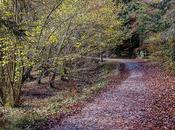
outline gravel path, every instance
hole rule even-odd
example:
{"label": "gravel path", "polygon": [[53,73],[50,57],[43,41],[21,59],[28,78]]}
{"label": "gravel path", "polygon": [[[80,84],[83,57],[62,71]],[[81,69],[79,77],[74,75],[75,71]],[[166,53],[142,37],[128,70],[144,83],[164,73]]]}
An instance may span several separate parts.
{"label": "gravel path", "polygon": [[[109,85],[113,86],[107,91],[101,94],[92,102],[85,105],[80,114],[75,115],[64,119],[61,123],[53,128],[53,130],[165,130],[174,130],[175,127],[172,124],[175,123],[174,117],[171,117],[171,124],[170,126],[164,126],[156,127],[158,120],[155,120],[155,123],[150,121],[153,117],[150,116],[154,102],[155,94],[153,89],[149,87],[148,82],[145,77],[145,67],[143,70],[143,65],[136,62],[125,62],[127,70],[130,74],[128,78],[119,85],[115,85],[115,77],[110,81]],[[169,123],[169,120],[164,121]],[[122,73],[125,74],[125,72]]]}

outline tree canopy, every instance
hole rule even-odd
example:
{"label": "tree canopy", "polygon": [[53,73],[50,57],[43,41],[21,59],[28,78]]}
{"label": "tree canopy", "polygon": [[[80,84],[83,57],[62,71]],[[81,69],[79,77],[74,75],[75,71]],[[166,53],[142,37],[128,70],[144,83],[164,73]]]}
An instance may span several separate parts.
{"label": "tree canopy", "polygon": [[21,90],[23,84],[33,68],[38,72],[39,78],[38,76],[39,83],[44,72],[46,71],[54,75],[61,75],[65,72],[61,71],[65,68],[66,61],[70,63],[84,56],[96,53],[100,53],[110,48],[116,44],[116,40],[120,41],[120,37],[122,33],[121,27],[122,21],[118,19],[117,14],[121,9],[121,5],[115,5],[112,1],[108,0],[103,1],[101,0],[94,0],[90,1],[86,0],[53,0],[35,1],[5,0],[0,3],[1,18],[0,21],[0,31],[1,35],[0,42],[0,81],[0,96],[2,100],[2,104],[5,106],[13,106],[18,104]]}

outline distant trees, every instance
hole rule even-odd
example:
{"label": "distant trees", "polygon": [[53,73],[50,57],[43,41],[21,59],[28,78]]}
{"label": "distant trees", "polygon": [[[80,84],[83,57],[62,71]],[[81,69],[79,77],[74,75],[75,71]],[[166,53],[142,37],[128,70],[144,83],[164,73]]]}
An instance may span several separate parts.
{"label": "distant trees", "polygon": [[[146,48],[151,54],[152,52],[151,58],[161,63],[167,70],[172,72],[173,73],[175,72],[175,68],[174,51],[175,50],[174,45],[175,24],[174,9],[175,5],[173,0],[163,0],[161,1],[153,1],[149,3],[139,2],[133,1],[129,3],[126,7],[120,15],[121,18],[123,18],[125,22],[124,27],[127,27],[127,31],[125,32],[133,34],[132,33],[132,32],[137,31],[140,37],[140,43],[141,41],[143,47],[141,48]],[[136,18],[135,22],[131,19],[132,17]]]}
{"label": "distant trees", "polygon": [[[175,24],[175,19],[174,15],[175,11],[174,10],[175,4],[173,0],[162,0],[162,1],[156,4],[155,8],[156,8],[159,10],[155,16],[158,14],[159,14],[159,19],[156,21],[158,21],[160,26],[157,26],[157,30],[151,37],[150,35],[146,41],[151,43],[150,48],[152,52],[156,52],[155,53],[153,56],[153,58],[159,62],[161,62],[163,66],[167,68],[167,70],[173,73],[174,75],[175,69],[175,61],[174,59],[175,55],[174,51],[175,49],[174,44]],[[156,23],[154,20],[152,23],[155,27]],[[155,38],[152,37],[155,36]]]}

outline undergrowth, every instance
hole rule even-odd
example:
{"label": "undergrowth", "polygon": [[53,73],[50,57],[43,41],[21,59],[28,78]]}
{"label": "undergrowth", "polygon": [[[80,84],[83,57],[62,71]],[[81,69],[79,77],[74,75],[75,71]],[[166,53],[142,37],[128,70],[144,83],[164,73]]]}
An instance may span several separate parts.
{"label": "undergrowth", "polygon": [[[73,95],[69,89],[65,91],[61,91],[56,94],[56,95],[43,100],[40,107],[38,108],[34,108],[31,106],[22,107],[10,109],[11,108],[0,108],[0,110],[3,114],[4,115],[3,120],[5,123],[0,125],[0,130],[28,130],[32,129],[33,126],[42,122],[47,122],[48,116],[53,115],[56,113],[62,112],[66,113],[72,111],[66,106],[69,106],[85,100],[90,98],[101,90],[105,88],[106,87],[108,82],[107,81],[108,76],[118,67],[118,64],[110,63],[99,65],[101,66],[100,73],[96,82],[90,86],[86,87],[82,87],[81,91]],[[1,117],[0,120],[1,122]]]}

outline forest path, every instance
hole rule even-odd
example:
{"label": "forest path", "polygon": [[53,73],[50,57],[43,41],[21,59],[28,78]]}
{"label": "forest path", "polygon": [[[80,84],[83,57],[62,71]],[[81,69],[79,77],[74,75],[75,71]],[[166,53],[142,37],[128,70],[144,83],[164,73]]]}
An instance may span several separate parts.
{"label": "forest path", "polygon": [[[121,63],[121,61],[125,63],[126,65],[127,71],[129,71],[130,75],[126,80],[121,83],[121,85],[115,86],[115,83],[113,88],[112,88],[108,91],[103,93],[98,97],[94,100],[94,102],[87,104],[82,110],[80,114],[72,116],[62,121],[61,125],[55,127],[56,130],[85,130],[106,129],[115,129],[113,130],[120,129],[132,129],[134,124],[137,124],[139,120],[142,116],[146,114],[144,110],[145,110],[145,107],[149,107],[149,99],[151,98],[151,94],[147,88],[146,87],[142,78],[143,77],[143,73],[139,67],[138,63],[133,61],[133,59],[130,63],[129,60],[119,60]],[[109,81],[114,83],[116,82],[114,81]],[[116,59],[112,60],[110,61],[116,61],[114,60]]]}
{"label": "forest path", "polygon": [[[153,119],[155,117],[150,117],[152,109],[152,105],[154,101],[154,92],[149,88],[146,80],[145,79],[145,68],[144,63],[140,63],[134,60],[120,60],[125,64],[126,68],[122,73],[123,75],[129,72],[129,77],[119,85],[116,85],[117,79],[114,78],[119,74],[114,74],[112,79],[110,79],[109,84],[110,86],[108,90],[100,94],[93,102],[86,104],[79,114],[74,115],[66,118],[62,120],[60,124],[54,127],[53,130],[149,130],[158,130],[154,126],[158,125],[156,119]],[[155,120],[155,124],[150,121]],[[161,128],[165,128],[162,125]]]}

